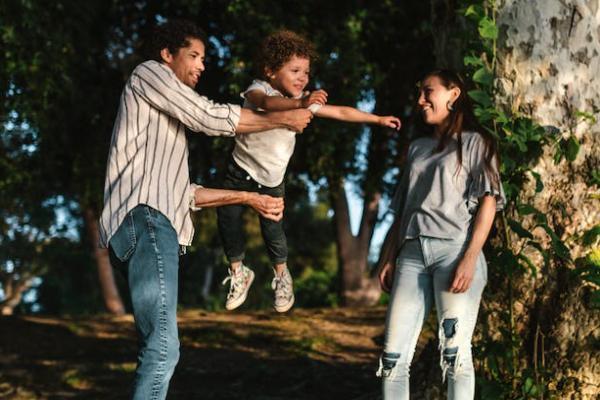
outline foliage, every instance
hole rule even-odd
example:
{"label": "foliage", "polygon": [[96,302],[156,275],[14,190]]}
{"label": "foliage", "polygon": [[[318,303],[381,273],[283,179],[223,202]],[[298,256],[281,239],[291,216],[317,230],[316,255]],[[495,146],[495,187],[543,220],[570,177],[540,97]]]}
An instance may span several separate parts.
{"label": "foliage", "polygon": [[[540,175],[531,168],[541,156],[543,148],[549,145],[555,148],[554,162],[559,163],[563,158],[569,162],[574,161],[579,151],[579,142],[571,131],[565,138],[555,130],[542,128],[528,116],[513,110],[507,110],[495,102],[496,89],[495,78],[497,63],[497,44],[499,33],[496,21],[498,0],[472,2],[460,10],[480,35],[470,40],[468,53],[463,60],[475,88],[468,93],[475,103],[475,112],[481,124],[498,139],[501,162],[501,175],[507,198],[507,205],[501,216],[501,238],[490,251],[492,268],[502,272],[492,273],[492,278],[496,283],[493,298],[505,298],[507,309],[484,309],[483,321],[487,320],[488,315],[500,315],[500,335],[494,335],[490,329],[483,328],[483,337],[479,345],[481,353],[484,357],[479,382],[479,396],[483,399],[512,399],[541,398],[552,393],[545,383],[551,374],[544,366],[544,336],[538,319],[533,339],[526,336],[516,328],[515,313],[515,285],[524,277],[538,278],[547,276],[551,265],[557,265],[562,268],[575,267],[573,275],[578,276],[595,288],[590,298],[590,307],[598,307],[599,270],[593,254],[574,261],[568,248],[548,219],[547,215],[534,207],[526,197],[524,188],[533,179],[535,194],[545,190]],[[595,227],[583,237],[584,244],[589,244],[597,237],[599,228]],[[577,111],[575,118],[589,119],[590,115]],[[533,341],[533,351],[529,346],[528,341]]]}

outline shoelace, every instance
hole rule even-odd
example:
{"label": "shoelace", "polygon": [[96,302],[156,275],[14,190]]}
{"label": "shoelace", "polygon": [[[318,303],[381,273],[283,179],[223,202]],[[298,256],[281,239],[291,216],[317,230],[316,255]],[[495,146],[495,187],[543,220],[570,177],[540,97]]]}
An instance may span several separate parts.
{"label": "shoelace", "polygon": [[228,292],[227,298],[230,298],[234,296],[235,292],[239,289],[241,290],[243,288],[244,276],[243,272],[240,272],[237,277],[236,274],[231,274],[222,281],[222,285],[225,285],[228,281],[232,282],[230,284],[229,294]]}
{"label": "shoelace", "polygon": [[289,290],[290,286],[289,286],[287,281],[283,277],[275,276],[272,282],[272,288],[275,292],[276,297],[282,297],[287,298],[289,294]]}

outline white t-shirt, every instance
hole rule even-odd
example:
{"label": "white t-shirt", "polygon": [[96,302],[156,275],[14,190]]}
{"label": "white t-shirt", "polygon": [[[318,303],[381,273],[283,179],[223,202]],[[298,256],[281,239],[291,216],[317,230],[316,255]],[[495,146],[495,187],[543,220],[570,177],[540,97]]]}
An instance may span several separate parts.
{"label": "white t-shirt", "polygon": [[[288,129],[280,128],[257,133],[236,135],[233,157],[236,163],[242,168],[257,182],[267,187],[275,187],[282,183],[286,169],[295,147],[296,133]],[[252,84],[240,95],[245,99],[243,107],[254,110],[263,111],[246,99],[246,94],[255,90],[263,91],[267,96],[279,96],[284,97],[282,93],[271,86],[268,82],[260,80],[254,80]]]}

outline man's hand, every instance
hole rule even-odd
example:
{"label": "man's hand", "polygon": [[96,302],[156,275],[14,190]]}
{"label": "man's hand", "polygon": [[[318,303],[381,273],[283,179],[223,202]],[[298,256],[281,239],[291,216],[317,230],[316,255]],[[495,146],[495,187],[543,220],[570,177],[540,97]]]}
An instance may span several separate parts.
{"label": "man's hand", "polygon": [[313,118],[313,113],[306,109],[295,109],[297,110],[284,111],[280,112],[282,118],[283,118],[282,122],[291,130],[295,132],[300,133],[303,131]]}
{"label": "man's hand", "polygon": [[284,204],[283,198],[278,198],[260,194],[253,192],[249,192],[246,204],[253,208],[255,210],[262,216],[266,218],[277,222],[281,220],[283,216]]}
{"label": "man's hand", "polygon": [[389,293],[392,287],[394,274],[395,270],[395,266],[393,262],[386,262],[379,267],[379,271],[378,276],[381,288],[384,292]]}
{"label": "man's hand", "polygon": [[318,104],[322,105],[326,104],[328,94],[324,90],[320,89],[309,93],[306,97],[302,98],[301,102],[302,108],[308,108],[312,104]]}

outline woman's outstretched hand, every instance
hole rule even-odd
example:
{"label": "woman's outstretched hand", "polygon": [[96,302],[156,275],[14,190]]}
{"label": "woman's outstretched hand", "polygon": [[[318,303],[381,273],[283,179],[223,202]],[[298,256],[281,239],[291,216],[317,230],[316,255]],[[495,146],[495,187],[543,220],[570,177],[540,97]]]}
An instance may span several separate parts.
{"label": "woman's outstretched hand", "polygon": [[392,116],[380,116],[378,122],[379,125],[394,129],[396,130],[400,130],[401,126],[401,121],[399,118]]}

